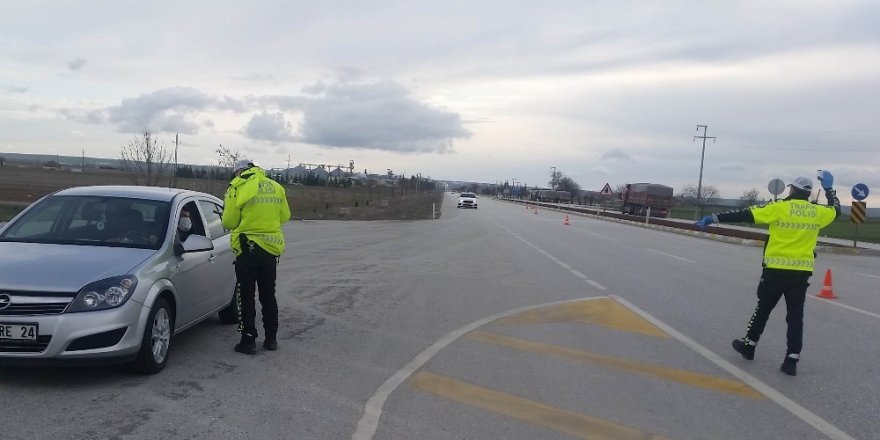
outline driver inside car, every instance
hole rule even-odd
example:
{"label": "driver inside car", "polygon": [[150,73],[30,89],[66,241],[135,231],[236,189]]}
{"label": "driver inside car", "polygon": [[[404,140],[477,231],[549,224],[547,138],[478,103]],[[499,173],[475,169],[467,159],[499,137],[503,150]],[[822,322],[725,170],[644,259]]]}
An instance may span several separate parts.
{"label": "driver inside car", "polygon": [[178,233],[180,241],[183,242],[186,240],[191,233],[192,227],[192,222],[191,215],[188,209],[184,207],[181,212],[178,224]]}

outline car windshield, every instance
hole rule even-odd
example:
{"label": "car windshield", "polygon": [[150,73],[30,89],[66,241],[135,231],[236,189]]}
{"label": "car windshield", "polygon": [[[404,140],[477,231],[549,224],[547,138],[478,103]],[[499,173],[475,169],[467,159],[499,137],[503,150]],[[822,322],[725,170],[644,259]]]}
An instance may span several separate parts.
{"label": "car windshield", "polygon": [[167,228],[170,203],[130,198],[91,196],[50,196],[37,203],[21,217],[15,220],[0,236],[0,241],[57,244],[127,247],[157,249],[161,246]]}
{"label": "car windshield", "polygon": [[460,197],[465,198],[476,198],[476,195],[471,193],[462,193]]}

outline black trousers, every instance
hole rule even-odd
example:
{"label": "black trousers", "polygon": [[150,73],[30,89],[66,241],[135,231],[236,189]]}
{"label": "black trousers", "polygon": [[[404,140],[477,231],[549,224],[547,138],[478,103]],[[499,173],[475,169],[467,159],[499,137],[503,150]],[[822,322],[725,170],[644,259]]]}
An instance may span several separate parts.
{"label": "black trousers", "polygon": [[272,338],[276,336],[278,328],[278,308],[275,295],[276,273],[278,258],[254,244],[243,240],[242,247],[242,254],[237,257],[235,263],[235,270],[237,278],[237,299],[239,307],[239,330],[243,336],[249,335],[256,339],[258,335],[255,322],[256,315],[255,295],[258,288],[260,301],[262,308],[262,320],[266,337]]}
{"label": "black trousers", "polygon": [[759,341],[771,312],[784,295],[787,312],[786,318],[787,326],[787,354],[799,354],[802,348],[803,326],[803,313],[808,282],[811,272],[775,269],[764,269],[757,291],[758,302],[755,310],[748,324],[747,338],[755,342]]}

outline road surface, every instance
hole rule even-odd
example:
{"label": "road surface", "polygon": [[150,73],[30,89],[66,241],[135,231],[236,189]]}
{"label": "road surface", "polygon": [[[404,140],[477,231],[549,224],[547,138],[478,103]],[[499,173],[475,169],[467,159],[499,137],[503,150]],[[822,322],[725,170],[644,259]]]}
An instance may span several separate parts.
{"label": "road surface", "polygon": [[242,439],[265,438],[316,439],[486,439],[653,438],[693,439],[874,438],[880,432],[877,341],[880,337],[880,268],[877,257],[820,254],[808,296],[819,292],[826,267],[833,270],[836,301],[809,299],[806,304],[805,345],[797,378],[778,372],[785,348],[784,306],[774,311],[754,361],[746,361],[730,349],[730,339],[741,337],[754,306],[762,250],[576,216],[565,226],[561,214],[482,198],[479,210],[457,210],[449,194],[441,218],[432,222],[292,222],[285,227],[289,247],[279,266],[278,297],[281,311],[280,350],[249,357],[231,351],[238,337],[234,329],[213,319],[177,336],[167,369],[156,376],[135,376],[120,368],[0,370],[1,439]]}

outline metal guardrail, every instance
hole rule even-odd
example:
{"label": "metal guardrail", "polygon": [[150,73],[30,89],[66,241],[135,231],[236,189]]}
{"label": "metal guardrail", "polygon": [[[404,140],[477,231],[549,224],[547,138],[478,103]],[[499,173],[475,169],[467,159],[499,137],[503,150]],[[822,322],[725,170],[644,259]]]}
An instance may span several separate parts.
{"label": "metal guardrail", "polygon": [[[589,207],[578,205],[560,204],[512,199],[504,199],[515,203],[526,204],[556,210],[574,212],[641,223],[646,223],[646,217],[607,211],[603,211],[597,208]],[[768,233],[730,228],[725,227],[721,225],[714,225],[710,233],[729,237],[750,240],[766,241],[768,237]],[[660,226],[665,226],[685,230],[704,232],[695,223],[685,221],[665,218],[653,217],[648,217],[647,223]],[[828,244],[832,246],[838,245]]]}
{"label": "metal guardrail", "polygon": [[[642,224],[648,223],[652,225],[669,227],[685,231],[690,231],[735,239],[750,240],[754,243],[767,241],[768,236],[766,232],[734,227],[726,227],[722,225],[713,225],[709,231],[702,231],[693,221],[677,219],[637,216],[612,212],[595,207],[587,207],[582,205],[560,204],[512,199],[503,199],[514,203],[531,205],[561,211],[574,212],[627,221]],[[876,256],[880,256],[880,246],[875,244],[859,243],[859,248],[854,248],[848,244],[842,244],[836,240],[819,237],[817,251],[837,253],[849,253]]]}

